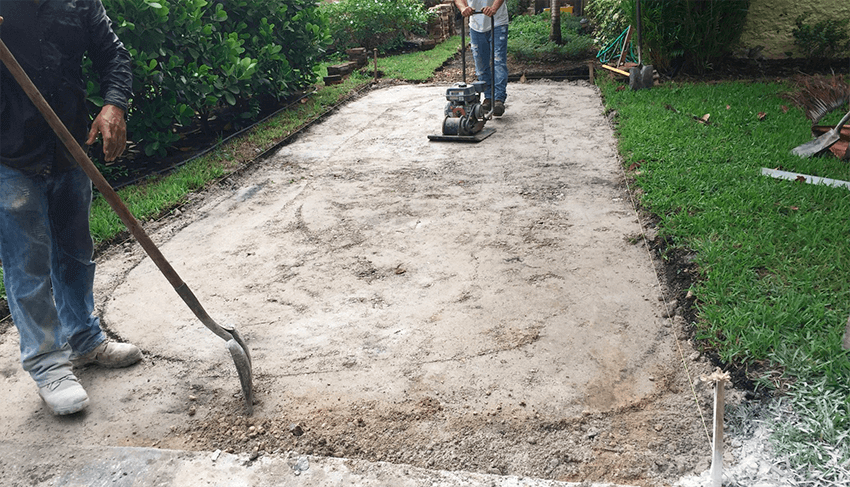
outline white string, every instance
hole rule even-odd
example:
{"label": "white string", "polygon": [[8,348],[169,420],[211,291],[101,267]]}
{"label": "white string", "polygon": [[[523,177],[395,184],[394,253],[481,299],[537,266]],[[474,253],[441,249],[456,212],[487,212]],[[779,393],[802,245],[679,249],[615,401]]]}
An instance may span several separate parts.
{"label": "white string", "polygon": [[[676,344],[694,399],[696,408],[701,419],[710,449],[712,444],[711,436],[694,386],[694,380],[691,375],[675,326],[671,326]],[[622,160],[619,165],[621,170],[631,204],[641,230],[641,235],[645,249],[651,262],[655,262],[649,249],[649,243],[646,236],[646,230],[637,208],[637,204],[634,199],[628,177],[623,167]],[[657,285],[662,289],[661,281],[655,266],[653,264],[653,271],[655,275]],[[673,315],[670,310],[667,301],[663,300],[666,316],[672,317]]]}

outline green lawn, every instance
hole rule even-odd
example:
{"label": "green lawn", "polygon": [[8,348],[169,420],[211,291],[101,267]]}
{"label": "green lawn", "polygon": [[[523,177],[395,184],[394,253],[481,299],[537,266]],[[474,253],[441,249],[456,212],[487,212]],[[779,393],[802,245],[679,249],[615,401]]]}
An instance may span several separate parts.
{"label": "green lawn", "polygon": [[761,176],[762,167],[850,181],[850,165],[833,157],[802,159],[789,153],[792,148],[811,139],[809,120],[780,94],[791,89],[789,85],[772,83],[667,84],[648,90],[632,91],[606,81],[601,86],[607,107],[618,112],[617,135],[625,163],[640,190],[640,204],[659,219],[660,234],[676,247],[693,252],[700,273],[692,289],[697,306],[696,337],[701,346],[718,354],[724,362],[753,371],[754,378],[771,391],[776,386],[790,394],[806,428],[788,428],[777,439],[801,465],[826,462],[831,451],[842,461],[850,461],[850,443],[845,436],[850,428],[850,355],[839,346],[850,308],[850,191]]}

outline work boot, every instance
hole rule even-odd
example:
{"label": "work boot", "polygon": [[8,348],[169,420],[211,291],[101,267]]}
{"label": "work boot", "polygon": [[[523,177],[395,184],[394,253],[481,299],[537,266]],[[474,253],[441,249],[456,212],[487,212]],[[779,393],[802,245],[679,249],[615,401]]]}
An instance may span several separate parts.
{"label": "work boot", "polygon": [[110,368],[118,368],[125,367],[139,362],[142,358],[141,351],[133,344],[115,342],[107,339],[88,353],[71,360],[76,367],[94,364]]}
{"label": "work boot", "polygon": [[39,387],[39,394],[50,409],[54,415],[63,415],[72,414],[80,411],[86,407],[89,403],[89,399],[86,392],[77,379],[71,372],[69,374],[44,386]]}
{"label": "work boot", "polygon": [[482,107],[485,113],[489,112],[491,109],[491,107],[492,103],[490,99],[485,99],[483,103],[482,102]]}
{"label": "work boot", "polygon": [[496,100],[494,104],[494,109],[493,107],[494,115],[497,116],[501,116],[505,113],[505,108],[504,101],[500,100]]}

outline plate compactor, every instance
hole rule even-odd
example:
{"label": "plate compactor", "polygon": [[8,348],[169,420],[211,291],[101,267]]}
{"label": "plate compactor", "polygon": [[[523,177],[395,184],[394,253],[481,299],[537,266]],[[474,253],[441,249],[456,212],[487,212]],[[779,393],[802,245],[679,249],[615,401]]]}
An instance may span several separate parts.
{"label": "plate compactor", "polygon": [[[489,97],[491,104],[490,110],[486,112],[481,99],[481,94],[486,90],[486,83],[482,81],[476,81],[471,84],[466,84],[466,64],[465,21],[461,23],[462,82],[456,83],[447,89],[446,96],[447,102],[444,112],[445,116],[442,127],[442,134],[436,134],[428,135],[429,140],[440,141],[479,142],[495,132],[492,128],[484,128],[486,121],[493,117],[493,110],[495,87],[495,49],[494,42],[495,38],[494,21],[491,16],[491,49],[490,70],[492,83]],[[472,15],[483,14],[480,10]]]}

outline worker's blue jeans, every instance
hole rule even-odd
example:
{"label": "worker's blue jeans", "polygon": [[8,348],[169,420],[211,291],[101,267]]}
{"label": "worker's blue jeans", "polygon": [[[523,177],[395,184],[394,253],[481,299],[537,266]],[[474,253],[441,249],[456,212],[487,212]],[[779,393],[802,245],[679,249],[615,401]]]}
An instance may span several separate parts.
{"label": "worker's blue jeans", "polygon": [[19,332],[22,365],[40,387],[69,374],[71,353],[86,354],[106,339],[94,314],[93,285],[95,269],[92,240],[89,231],[89,217],[92,195],[91,182],[81,169],[44,176],[26,176],[21,172],[0,164],[0,257],[2,261],[7,298],[12,317]]}
{"label": "worker's blue jeans", "polygon": [[[491,55],[491,32],[480,32],[470,29],[470,43],[474,58],[477,80],[487,83],[484,95],[487,99],[491,99],[491,83],[493,78],[490,71]],[[494,27],[495,47],[494,61],[495,73],[495,100],[505,101],[507,96],[506,90],[508,78],[507,57],[508,24]]]}

